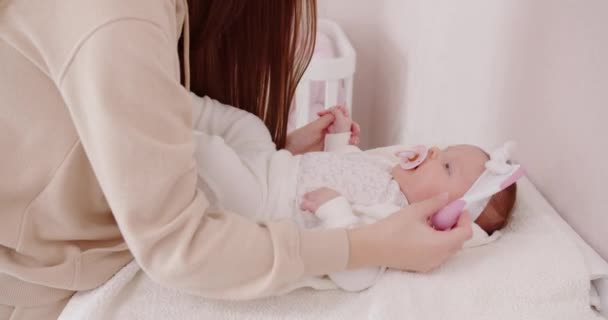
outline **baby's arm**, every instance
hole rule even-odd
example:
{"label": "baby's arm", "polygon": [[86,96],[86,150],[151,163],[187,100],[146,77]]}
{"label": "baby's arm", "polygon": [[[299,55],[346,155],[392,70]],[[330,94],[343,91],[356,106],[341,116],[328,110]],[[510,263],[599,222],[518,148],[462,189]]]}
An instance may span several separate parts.
{"label": "baby's arm", "polygon": [[347,132],[345,133],[337,133],[333,134],[329,133],[325,136],[325,146],[324,151],[329,152],[342,153],[361,152],[361,150],[356,146],[349,144],[349,141],[351,133]]}
{"label": "baby's arm", "polygon": [[316,190],[306,193],[303,198],[300,205],[301,209],[314,213],[322,222],[321,227],[326,228],[335,228],[359,224],[360,220],[352,210],[348,201],[335,190],[328,188],[321,188]]}
{"label": "baby's arm", "polygon": [[[355,214],[346,198],[342,197],[335,191],[328,188],[323,188],[307,193],[302,201],[302,209],[314,212],[317,217],[322,221],[321,228],[336,228],[356,225],[362,223],[361,218]],[[368,288],[375,284],[380,276],[384,273],[385,268],[381,267],[362,268],[361,269],[338,272],[327,275],[337,286],[347,291],[360,291]]]}

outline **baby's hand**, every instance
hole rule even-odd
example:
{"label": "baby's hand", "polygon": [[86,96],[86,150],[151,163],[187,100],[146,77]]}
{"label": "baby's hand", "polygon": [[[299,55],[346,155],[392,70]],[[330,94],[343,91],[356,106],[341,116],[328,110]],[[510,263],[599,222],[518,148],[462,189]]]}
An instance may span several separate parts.
{"label": "baby's hand", "polygon": [[300,205],[300,209],[315,213],[318,209],[320,207],[327,202],[341,195],[338,192],[332,189],[324,187],[307,193],[304,195]]}
{"label": "baby's hand", "polygon": [[349,114],[348,109],[343,106],[334,106],[334,107],[324,110],[318,113],[319,117],[320,116],[330,113],[334,115],[334,121],[332,125],[328,128],[328,132],[332,134],[339,133],[350,132],[353,125],[353,121]]}

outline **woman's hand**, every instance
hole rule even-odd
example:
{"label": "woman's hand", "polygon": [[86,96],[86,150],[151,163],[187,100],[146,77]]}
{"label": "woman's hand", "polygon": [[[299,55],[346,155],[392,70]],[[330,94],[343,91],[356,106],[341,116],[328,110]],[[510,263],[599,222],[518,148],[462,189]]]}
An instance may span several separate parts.
{"label": "woman's hand", "polygon": [[348,109],[342,106],[336,106],[329,109],[324,110],[318,113],[319,117],[328,113],[333,114],[334,118],[333,122],[328,129],[328,133],[333,134],[344,133],[351,132],[353,121],[349,115]]}
{"label": "woman's hand", "polygon": [[318,209],[320,207],[327,202],[341,195],[335,190],[328,188],[324,187],[304,194],[304,195],[300,205],[301,209],[315,213]]}
{"label": "woman's hand", "polygon": [[448,231],[438,231],[432,228],[429,223],[429,218],[448,203],[447,193],[422,202],[411,205],[374,224],[347,230],[350,244],[350,252],[348,268],[353,269],[369,266],[382,266],[409,271],[427,272],[436,268],[461,249],[464,242],[472,237],[471,220],[468,213],[464,212],[460,217],[456,226]]}
{"label": "woman's hand", "polygon": [[352,119],[347,108],[343,106],[336,106],[321,111],[316,114],[321,117],[327,114],[334,114],[335,120],[332,124],[328,129],[330,133],[339,133],[346,132],[350,130],[351,134],[351,137],[348,144],[355,145],[359,145],[360,128],[359,124]]}
{"label": "woman's hand", "polygon": [[285,148],[293,154],[296,155],[316,151],[323,151],[324,145],[324,140],[329,128],[334,121],[334,116],[330,113],[322,116],[316,120],[292,132],[287,136]]}
{"label": "woman's hand", "polygon": [[[335,117],[331,110],[338,106],[318,112],[319,117],[318,119],[294,131],[287,136],[285,148],[293,154],[296,155],[316,151],[323,151],[324,147],[324,142],[325,136],[328,132],[330,126],[334,123]],[[351,137],[349,143],[352,145],[358,145],[360,141],[360,126],[354,121],[352,121],[351,128]],[[351,118],[346,108],[345,107],[347,117]]]}

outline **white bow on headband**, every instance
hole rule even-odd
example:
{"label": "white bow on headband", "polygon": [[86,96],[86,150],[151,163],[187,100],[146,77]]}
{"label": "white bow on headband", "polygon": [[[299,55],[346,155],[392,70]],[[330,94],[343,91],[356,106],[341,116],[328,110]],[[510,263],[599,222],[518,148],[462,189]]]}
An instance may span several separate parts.
{"label": "white bow on headband", "polygon": [[511,163],[511,156],[516,144],[512,141],[508,141],[502,147],[497,149],[490,153],[490,160],[485,163],[486,169],[465,194],[463,197],[467,203],[465,207],[469,212],[473,221],[477,219],[484,209],[492,196],[516,182],[524,173],[520,165]]}

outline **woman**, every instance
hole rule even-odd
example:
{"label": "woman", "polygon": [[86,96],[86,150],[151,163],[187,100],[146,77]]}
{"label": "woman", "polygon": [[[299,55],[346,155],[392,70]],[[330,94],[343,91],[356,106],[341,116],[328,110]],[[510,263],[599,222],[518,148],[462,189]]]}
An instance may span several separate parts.
{"label": "woman", "polygon": [[[294,0],[252,1],[201,0],[191,2],[192,42],[190,39],[186,0],[63,0],[29,1],[8,0],[0,4],[0,59],[3,63],[0,85],[2,103],[0,147],[4,152],[0,168],[0,213],[0,319],[55,319],[73,292],[93,288],[107,280],[134,257],[149,277],[164,285],[207,297],[226,299],[248,299],[272,294],[283,286],[304,276],[325,274],[349,268],[379,265],[414,271],[427,271],[437,266],[454,253],[471,234],[469,219],[464,215],[456,229],[443,233],[432,230],[426,223],[428,217],[447,202],[442,196],[400,211],[382,222],[347,231],[342,229],[317,231],[299,230],[290,221],[255,224],[233,213],[209,211],[207,196],[196,188],[197,175],[193,159],[192,116],[190,94],[180,83],[180,62],[176,50],[182,29],[184,33],[183,79],[188,88],[192,69],[192,90],[199,95],[207,95],[251,112],[264,119],[277,144],[297,153],[319,150],[325,129],[334,119],[326,117],[286,137],[285,132],[288,108],[297,82],[311,55],[314,34],[315,2]],[[191,68],[187,53],[193,56]]]}

